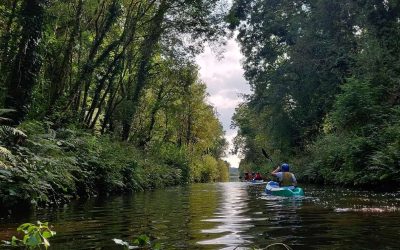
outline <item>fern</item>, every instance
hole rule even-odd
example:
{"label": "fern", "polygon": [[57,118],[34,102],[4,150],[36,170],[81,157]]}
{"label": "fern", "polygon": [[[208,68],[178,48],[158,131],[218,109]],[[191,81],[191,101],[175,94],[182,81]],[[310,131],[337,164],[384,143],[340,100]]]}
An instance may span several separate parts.
{"label": "fern", "polygon": [[11,167],[10,163],[13,164],[15,163],[15,159],[14,156],[7,148],[0,146],[0,168],[6,169]]}
{"label": "fern", "polygon": [[0,160],[0,169],[7,169],[11,167]]}
{"label": "fern", "polygon": [[23,141],[27,138],[27,135],[25,133],[18,129],[10,126],[4,125],[0,125],[0,140],[8,144],[18,144]]}
{"label": "fern", "polygon": [[9,124],[13,122],[12,119],[5,117],[1,116],[8,113],[15,112],[15,110],[13,109],[0,109],[0,124]]}
{"label": "fern", "polygon": [[0,157],[4,159],[9,161],[13,161],[15,160],[13,155],[12,154],[7,148],[0,146]]}
{"label": "fern", "polygon": [[27,135],[23,132],[20,130],[16,128],[14,128],[10,126],[3,125],[1,126],[0,127],[0,137],[20,137],[27,138]]}
{"label": "fern", "polygon": [[5,114],[8,113],[15,112],[15,110],[13,109],[6,109],[2,108],[4,109],[0,109],[0,116]]}

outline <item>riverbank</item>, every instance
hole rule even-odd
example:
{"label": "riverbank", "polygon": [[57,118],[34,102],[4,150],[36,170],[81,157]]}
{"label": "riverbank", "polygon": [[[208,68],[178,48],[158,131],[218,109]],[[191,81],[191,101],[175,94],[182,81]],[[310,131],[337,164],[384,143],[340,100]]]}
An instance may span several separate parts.
{"label": "riverbank", "polygon": [[209,155],[194,158],[190,158],[187,150],[183,146],[179,148],[173,144],[165,144],[153,147],[149,150],[140,150],[130,143],[120,141],[110,135],[97,136],[82,130],[72,128],[52,129],[50,123],[32,121],[28,121],[21,124],[18,129],[2,126],[0,154],[0,207],[5,208],[27,206],[59,205],[80,197],[91,197],[104,194],[132,192],[159,188],[193,182],[223,180],[228,174],[228,167],[218,160]]}

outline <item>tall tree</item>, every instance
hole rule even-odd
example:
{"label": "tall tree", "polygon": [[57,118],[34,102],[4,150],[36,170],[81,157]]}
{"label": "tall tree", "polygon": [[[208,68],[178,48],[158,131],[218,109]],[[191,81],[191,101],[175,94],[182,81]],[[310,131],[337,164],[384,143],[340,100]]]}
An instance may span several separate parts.
{"label": "tall tree", "polygon": [[7,91],[7,95],[5,101],[5,107],[14,109],[17,111],[12,114],[13,121],[17,123],[21,121],[27,113],[31,100],[32,90],[37,80],[41,65],[41,58],[39,48],[41,42],[43,27],[43,22],[47,0],[27,0],[23,2],[22,10],[20,15],[21,29],[21,38],[19,42],[18,51],[8,78]]}

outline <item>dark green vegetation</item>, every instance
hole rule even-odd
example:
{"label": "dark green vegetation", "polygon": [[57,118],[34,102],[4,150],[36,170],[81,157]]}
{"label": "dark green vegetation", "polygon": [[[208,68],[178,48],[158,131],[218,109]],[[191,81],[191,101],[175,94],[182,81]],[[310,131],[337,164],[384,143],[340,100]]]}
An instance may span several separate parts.
{"label": "dark green vegetation", "polygon": [[236,111],[233,124],[240,129],[236,141],[236,148],[241,149],[245,158],[241,163],[241,170],[260,170],[270,172],[272,168],[261,167],[267,163],[261,153],[261,148],[265,147],[275,160],[287,161],[296,167],[294,172],[304,180],[313,182],[357,186],[372,186],[376,185],[390,187],[397,185],[400,181],[400,2],[376,0],[342,1],[310,0],[303,1],[289,0],[235,0],[228,18],[232,29],[239,29],[239,39],[245,59],[244,63],[245,75],[254,92]]}
{"label": "dark green vegetation", "polygon": [[0,2],[0,109],[0,206],[9,206],[25,202],[34,204],[59,203],[78,196],[87,196],[104,193],[140,190],[190,182],[202,182],[224,180],[228,178],[228,164],[221,160],[225,147],[224,133],[213,108],[205,102],[206,92],[205,85],[198,79],[198,71],[194,63],[194,56],[201,51],[205,40],[214,43],[220,42],[224,34],[223,17],[217,0],[198,1],[180,0],[88,0],[53,1],[41,0],[8,0]]}

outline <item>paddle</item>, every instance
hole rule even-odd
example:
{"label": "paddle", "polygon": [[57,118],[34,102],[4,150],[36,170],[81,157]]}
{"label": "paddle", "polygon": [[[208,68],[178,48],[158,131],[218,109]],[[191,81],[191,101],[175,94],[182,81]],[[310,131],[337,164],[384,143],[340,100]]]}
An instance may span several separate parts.
{"label": "paddle", "polygon": [[271,157],[268,155],[266,151],[262,148],[262,153],[266,158],[270,160],[273,165],[275,166],[275,164]]}
{"label": "paddle", "polygon": [[271,158],[263,148],[262,147],[262,152],[264,156],[268,159],[275,165],[272,159]]}

